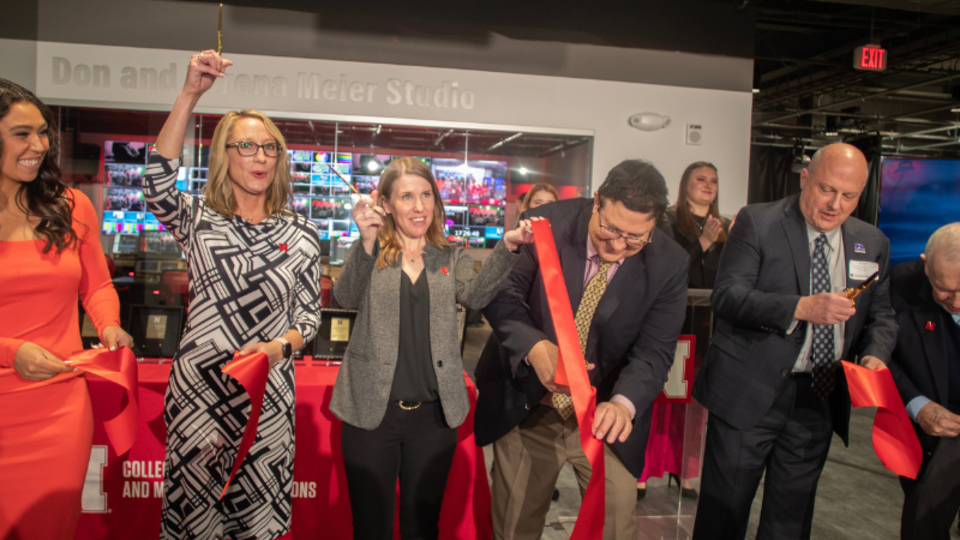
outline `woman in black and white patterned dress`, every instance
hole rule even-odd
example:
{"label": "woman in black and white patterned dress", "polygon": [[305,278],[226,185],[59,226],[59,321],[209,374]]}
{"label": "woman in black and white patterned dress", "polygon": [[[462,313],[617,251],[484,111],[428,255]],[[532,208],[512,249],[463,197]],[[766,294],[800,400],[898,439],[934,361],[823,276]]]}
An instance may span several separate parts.
{"label": "woman in black and white patterned dress", "polygon": [[[315,335],[318,326],[320,259],[318,230],[313,223],[285,209],[291,198],[289,164],[283,137],[269,118],[254,110],[226,114],[215,130],[210,155],[209,182],[203,199],[179,192],[175,185],[186,124],[198,100],[231,63],[211,51],[192,56],[186,82],[150,156],[143,188],[148,207],[181,245],[188,258],[190,304],[185,332],[174,360],[165,401],[167,435],[161,539],[272,539],[290,530],[294,435],[294,369],[290,355]],[[222,501],[217,501],[234,463],[251,403],[242,388],[219,370],[239,351],[244,354],[262,350],[270,359],[271,369],[255,442]]]}

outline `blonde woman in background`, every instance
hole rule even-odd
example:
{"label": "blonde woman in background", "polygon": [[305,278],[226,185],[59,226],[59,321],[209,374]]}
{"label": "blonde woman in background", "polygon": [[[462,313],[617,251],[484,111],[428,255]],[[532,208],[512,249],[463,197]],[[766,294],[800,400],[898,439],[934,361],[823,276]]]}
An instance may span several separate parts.
{"label": "blonde woman in background", "polygon": [[555,188],[549,184],[543,183],[537,183],[528,190],[523,199],[520,210],[521,214],[531,208],[535,208],[544,204],[559,201],[559,195]]}

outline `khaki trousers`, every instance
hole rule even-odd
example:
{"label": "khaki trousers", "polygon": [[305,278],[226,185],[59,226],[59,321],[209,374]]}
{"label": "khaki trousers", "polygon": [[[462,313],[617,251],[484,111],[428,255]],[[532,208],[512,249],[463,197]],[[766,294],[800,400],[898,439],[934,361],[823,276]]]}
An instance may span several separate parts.
{"label": "khaki trousers", "polygon": [[[538,405],[525,420],[493,445],[494,455],[492,478],[492,508],[494,539],[499,540],[536,540],[541,537],[554,488],[563,464],[568,462],[572,463],[582,496],[586,489],[592,469],[583,451],[575,415],[565,420],[550,406]],[[605,497],[604,540],[635,540],[637,536],[636,509],[636,478],[632,476],[608,444],[605,448]]]}

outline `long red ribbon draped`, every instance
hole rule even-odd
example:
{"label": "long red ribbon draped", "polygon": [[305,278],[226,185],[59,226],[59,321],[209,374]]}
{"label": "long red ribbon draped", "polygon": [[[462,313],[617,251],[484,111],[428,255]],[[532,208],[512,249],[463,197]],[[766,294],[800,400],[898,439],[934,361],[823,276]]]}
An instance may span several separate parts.
{"label": "long red ribbon draped", "polygon": [[532,221],[533,231],[541,272],[558,341],[559,356],[555,382],[570,387],[579,429],[581,443],[592,468],[592,472],[570,540],[600,540],[603,534],[605,495],[604,490],[604,452],[603,441],[594,437],[592,431],[596,405],[596,390],[590,385],[571,306],[549,220]]}
{"label": "long red ribbon draped", "polygon": [[234,358],[222,368],[221,372],[232,377],[244,388],[248,395],[251,403],[250,415],[247,421],[232,470],[225,484],[218,500],[223,498],[230,484],[248,453],[255,439],[262,408],[270,366],[268,357],[262,351],[245,355],[235,354]]}
{"label": "long red ribbon draped", "polygon": [[875,452],[884,466],[896,474],[913,479],[917,476],[922,460],[922,449],[889,370],[885,368],[871,370],[843,360],[842,364],[847,378],[852,405],[856,407],[877,407],[872,436]]}
{"label": "long red ribbon draped", "polygon": [[127,403],[115,417],[104,422],[105,431],[118,456],[125,454],[133,445],[137,436],[139,421],[138,390],[138,365],[134,354],[128,347],[120,347],[113,351],[103,348],[84,350],[72,353],[66,361],[71,361],[73,367],[102,378],[123,388],[127,398]]}

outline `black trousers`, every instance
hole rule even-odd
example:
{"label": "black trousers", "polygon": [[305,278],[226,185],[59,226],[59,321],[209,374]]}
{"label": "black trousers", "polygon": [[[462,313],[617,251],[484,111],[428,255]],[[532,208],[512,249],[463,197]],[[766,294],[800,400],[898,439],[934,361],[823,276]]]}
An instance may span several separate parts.
{"label": "black trousers", "polygon": [[916,481],[900,478],[905,492],[905,497],[901,523],[901,540],[948,540],[950,536],[949,529],[955,522],[960,504],[960,437],[941,438],[931,457],[926,459]]}
{"label": "black trousers", "polygon": [[811,377],[785,377],[777,399],[758,424],[748,430],[739,430],[715,415],[709,416],[703,467],[700,497],[693,535],[693,540],[742,539],[746,536],[751,506],[764,471],[766,475],[759,527],[756,539],[761,540],[809,539],[817,485],[832,440],[832,422],[828,404],[819,399],[811,387]]}
{"label": "black trousers", "polygon": [[415,410],[403,410],[392,400],[379,427],[373,430],[364,430],[344,423],[341,443],[351,506],[355,540],[390,540],[393,534],[397,479],[400,484],[400,532],[403,540],[436,539],[439,533],[438,523],[447,480],[454,456],[458,435],[457,429],[446,426],[440,402],[425,403]]}

